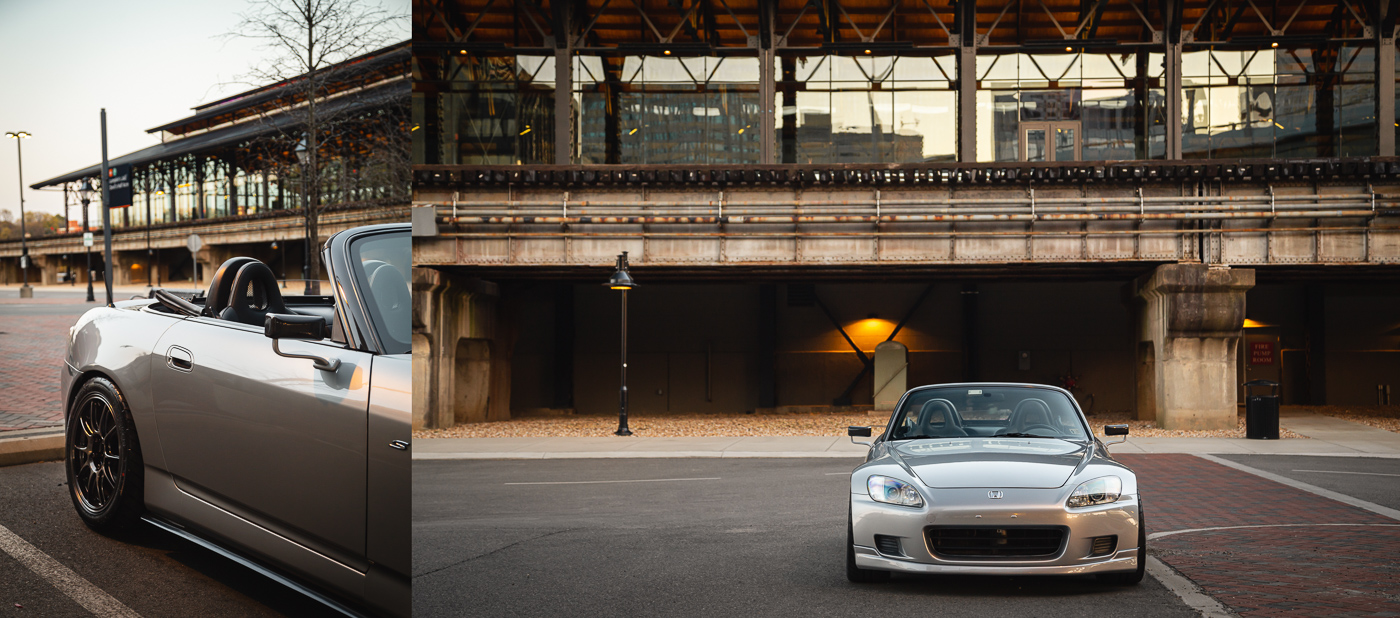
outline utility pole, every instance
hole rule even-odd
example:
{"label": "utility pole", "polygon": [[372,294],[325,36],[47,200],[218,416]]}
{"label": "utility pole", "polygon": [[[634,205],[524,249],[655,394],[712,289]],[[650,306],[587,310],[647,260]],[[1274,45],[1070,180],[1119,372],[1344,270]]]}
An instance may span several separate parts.
{"label": "utility pole", "polygon": [[27,248],[27,238],[24,203],[24,189],[22,177],[22,139],[31,137],[31,135],[24,131],[7,132],[6,136],[16,140],[18,157],[20,199],[21,245],[22,249],[20,261],[23,280],[23,284],[20,290],[20,298],[32,298],[34,292],[28,283],[27,273],[29,265],[29,258]]}

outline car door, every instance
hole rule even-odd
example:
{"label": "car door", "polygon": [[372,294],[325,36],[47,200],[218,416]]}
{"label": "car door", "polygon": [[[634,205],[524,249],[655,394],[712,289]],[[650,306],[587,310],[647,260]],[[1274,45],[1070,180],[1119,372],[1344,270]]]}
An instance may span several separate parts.
{"label": "car door", "polygon": [[368,401],[372,355],[331,341],[280,340],[281,351],[340,359],[336,371],[317,370],[309,359],[283,357],[273,352],[272,342],[256,327],[210,318],[196,318],[183,321],[163,334],[156,351],[167,359],[152,366],[155,417],[167,468],[182,490],[362,572],[365,566]]}

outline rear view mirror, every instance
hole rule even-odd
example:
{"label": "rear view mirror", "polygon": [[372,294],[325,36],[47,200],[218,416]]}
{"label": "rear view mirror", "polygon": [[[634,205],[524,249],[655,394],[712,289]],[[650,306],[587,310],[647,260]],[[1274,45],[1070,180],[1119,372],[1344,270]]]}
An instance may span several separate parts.
{"label": "rear view mirror", "polygon": [[848,429],[848,436],[853,437],[869,437],[872,435],[872,431],[870,427],[850,426]]}
{"label": "rear view mirror", "polygon": [[274,339],[299,339],[320,340],[325,338],[325,320],[318,316],[314,316],[287,314],[276,314],[268,313],[265,319],[265,336]]}
{"label": "rear view mirror", "polygon": [[1129,435],[1129,425],[1125,424],[1118,424],[1114,425],[1104,425],[1104,436],[1124,436]]}

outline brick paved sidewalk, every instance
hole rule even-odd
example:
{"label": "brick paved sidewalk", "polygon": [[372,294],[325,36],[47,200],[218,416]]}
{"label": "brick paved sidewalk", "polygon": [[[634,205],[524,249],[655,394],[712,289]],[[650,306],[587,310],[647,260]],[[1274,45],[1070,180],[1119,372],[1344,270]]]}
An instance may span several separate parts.
{"label": "brick paved sidewalk", "polygon": [[0,431],[62,425],[63,411],[60,392],[60,378],[67,333],[78,317],[73,315],[41,316],[21,316],[7,315],[0,318]]}
{"label": "brick paved sidewalk", "polygon": [[[1313,526],[1250,528],[1195,532],[1168,536],[1148,542],[1152,554],[1177,569],[1241,616],[1353,616],[1400,615],[1400,526]],[[1135,470],[1144,493],[1145,518],[1150,533],[1213,527],[1291,524],[1396,524],[1400,522],[1190,455],[1120,455],[1118,459]]]}

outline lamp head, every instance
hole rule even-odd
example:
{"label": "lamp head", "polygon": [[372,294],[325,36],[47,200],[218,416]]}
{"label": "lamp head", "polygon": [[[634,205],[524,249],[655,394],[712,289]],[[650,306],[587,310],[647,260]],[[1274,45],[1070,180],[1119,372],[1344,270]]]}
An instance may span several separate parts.
{"label": "lamp head", "polygon": [[7,132],[6,136],[13,139],[20,139],[32,137],[32,135],[24,131],[20,131],[16,132]]}
{"label": "lamp head", "polygon": [[95,192],[90,178],[84,178],[78,189],[78,192],[81,200],[87,202],[91,201]]}
{"label": "lamp head", "polygon": [[305,136],[303,136],[302,140],[299,141],[295,149],[295,153],[299,161],[303,165],[309,164],[309,154],[307,146],[307,140]]}
{"label": "lamp head", "polygon": [[623,251],[617,258],[616,267],[615,271],[604,285],[614,290],[628,290],[638,286],[628,271],[627,251]]}

